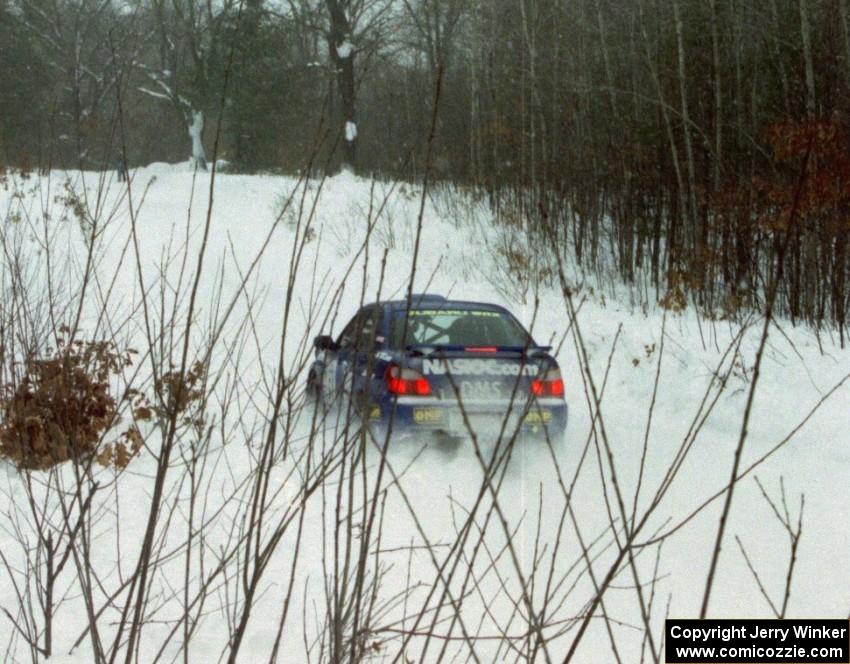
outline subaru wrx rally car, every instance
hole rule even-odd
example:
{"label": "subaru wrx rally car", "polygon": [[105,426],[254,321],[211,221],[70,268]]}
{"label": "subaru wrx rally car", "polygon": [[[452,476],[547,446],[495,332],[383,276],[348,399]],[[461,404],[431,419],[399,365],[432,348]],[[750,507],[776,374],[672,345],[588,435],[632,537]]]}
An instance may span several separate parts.
{"label": "subaru wrx rally car", "polygon": [[335,340],[325,334],[314,339],[316,358],[308,372],[308,393],[324,404],[338,404],[361,418],[378,437],[390,430],[393,436],[426,433],[453,438],[487,434],[549,437],[553,442],[562,439],[568,414],[561,372],[548,347],[538,346],[519,322],[504,308],[493,304],[450,300],[438,295],[413,295],[409,301],[384,301],[363,306]]}

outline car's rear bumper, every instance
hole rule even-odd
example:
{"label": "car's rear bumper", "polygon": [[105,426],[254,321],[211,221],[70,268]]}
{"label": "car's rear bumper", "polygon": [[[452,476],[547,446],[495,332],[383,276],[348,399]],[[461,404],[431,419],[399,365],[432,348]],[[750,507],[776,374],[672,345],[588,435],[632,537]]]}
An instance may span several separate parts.
{"label": "car's rear bumper", "polygon": [[467,437],[472,433],[492,437],[500,435],[509,438],[516,433],[524,437],[528,435],[558,439],[565,433],[568,416],[568,408],[566,402],[560,399],[540,399],[530,403],[515,404],[483,401],[466,401],[462,408],[458,403],[429,398],[402,397],[397,399],[389,398],[371,407],[369,415],[370,424],[377,430],[384,433],[391,426],[393,431],[401,433],[428,433]]}

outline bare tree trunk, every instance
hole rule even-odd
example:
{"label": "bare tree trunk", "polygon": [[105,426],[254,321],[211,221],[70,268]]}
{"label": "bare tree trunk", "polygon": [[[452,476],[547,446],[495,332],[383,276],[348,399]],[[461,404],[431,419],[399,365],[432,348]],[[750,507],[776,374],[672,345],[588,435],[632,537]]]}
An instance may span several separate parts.
{"label": "bare tree trunk", "polygon": [[622,188],[617,195],[617,200],[613,202],[620,210],[616,221],[620,237],[621,274],[630,281],[634,277],[635,255],[635,240],[634,235],[635,215],[631,213],[634,207],[631,189],[631,173],[623,156],[621,134],[614,129],[622,126],[621,114],[615,90],[615,82],[612,69],[606,26],[600,0],[595,0],[596,20],[605,74],[608,100],[614,122],[608,131],[613,150],[618,156],[617,160],[622,174]]}
{"label": "bare tree trunk", "polygon": [[732,22],[732,29],[734,37],[734,64],[735,73],[734,104],[736,136],[736,142],[738,146],[746,145],[746,133],[744,127],[744,109],[743,72],[742,53],[744,40],[742,36],[743,27],[742,26],[743,15],[742,3],[737,0],[731,0]]}
{"label": "bare tree trunk", "polygon": [[713,187],[715,191],[720,188],[722,157],[722,133],[723,117],[721,72],[720,67],[718,18],[716,0],[710,0],[711,20],[712,54],[714,86],[714,154],[712,174],[713,182]]}
{"label": "bare tree trunk", "polygon": [[[529,181],[533,189],[538,181],[538,154],[537,150],[538,134],[538,124],[540,108],[537,84],[537,34],[536,3],[532,0],[521,0],[520,6],[522,21],[523,35],[526,42],[528,54],[528,105],[530,154],[529,161]],[[542,141],[545,145],[545,135]]]}
{"label": "bare tree trunk", "polygon": [[848,26],[848,11],[847,0],[839,0],[838,4],[845,51],[845,61],[848,85],[848,93],[850,93],[850,26]]}
{"label": "bare tree trunk", "polygon": [[[497,84],[495,66],[495,61],[492,48],[497,44],[496,37],[496,27],[498,23],[498,9],[495,3],[489,3],[490,13],[488,17],[488,26],[490,30],[490,35],[488,41],[488,58],[489,64],[487,73],[488,77],[488,85],[490,116],[492,126],[498,126],[502,120],[497,106],[494,102],[497,98]],[[492,149],[492,157],[493,162],[492,171],[497,181],[501,180],[501,176],[503,168],[500,142],[501,138],[497,136],[491,141]]]}
{"label": "bare tree trunk", "polygon": [[330,18],[329,49],[332,61],[336,69],[337,87],[340,104],[341,128],[343,144],[343,166],[355,170],[357,166],[357,145],[358,129],[356,121],[355,106],[354,50],[351,40],[351,28],[346,11],[349,4],[346,0],[326,0]]}
{"label": "bare tree trunk", "polygon": [[[521,106],[521,124],[522,158],[521,179],[522,183],[533,183],[534,179],[533,166],[533,146],[534,134],[533,113],[529,111],[530,102],[527,90],[533,86],[533,79],[529,84],[528,79],[533,77],[533,54],[527,28],[526,0],[520,0],[519,4],[522,22],[522,31],[524,43],[522,48],[523,60],[521,71],[521,84],[520,88]],[[527,125],[530,134],[532,146],[529,150],[526,132]]]}
{"label": "bare tree trunk", "polygon": [[841,348],[844,348],[845,344],[846,313],[844,304],[845,290],[845,258],[847,238],[845,233],[840,233],[836,236],[834,249],[832,301],[833,309],[833,317],[839,328],[839,338]]}
{"label": "bare tree trunk", "polygon": [[686,67],[683,32],[683,24],[678,0],[672,1],[674,15],[677,45],[679,86],[684,139],[687,162],[688,188],[688,196],[689,204],[688,213],[690,226],[694,235],[695,246],[699,246],[703,240],[702,233],[697,230],[698,223],[695,190],[695,173],[693,149],[691,137],[691,126],[686,84]]}
{"label": "bare tree trunk", "polygon": [[469,155],[470,161],[469,174],[473,182],[477,184],[480,182],[481,164],[481,128],[479,71],[477,65],[478,49],[473,49],[469,64],[469,77],[471,89],[469,112],[470,129],[469,136]]}
{"label": "bare tree trunk", "polygon": [[790,116],[791,110],[789,91],[789,84],[784,62],[782,58],[782,51],[780,46],[781,24],[777,4],[777,0],[771,0],[771,9],[774,25],[773,48],[779,74],[786,114]]}
{"label": "bare tree trunk", "polygon": [[[653,60],[645,20],[642,3],[639,3],[640,22],[641,32],[643,39],[646,58],[657,96],[659,107],[669,144],[671,159],[676,180],[678,197],[678,215],[686,214],[687,206],[685,189],[677,146],[670,117],[667,103],[665,99],[657,69]],[[668,265],[676,262],[678,250],[676,234],[676,218],[673,214],[667,236],[668,253],[667,258]]]}
{"label": "bare tree trunk", "polygon": [[799,0],[800,24],[802,43],[805,71],[806,93],[806,112],[809,118],[816,116],[816,101],[814,71],[812,56],[810,30],[807,0]]}
{"label": "bare tree trunk", "polygon": [[600,43],[603,62],[606,78],[606,84],[608,88],[608,94],[610,106],[615,119],[619,119],[616,97],[614,92],[613,81],[610,59],[605,26],[600,0],[595,0],[595,4],[597,19],[597,25],[600,37]]}

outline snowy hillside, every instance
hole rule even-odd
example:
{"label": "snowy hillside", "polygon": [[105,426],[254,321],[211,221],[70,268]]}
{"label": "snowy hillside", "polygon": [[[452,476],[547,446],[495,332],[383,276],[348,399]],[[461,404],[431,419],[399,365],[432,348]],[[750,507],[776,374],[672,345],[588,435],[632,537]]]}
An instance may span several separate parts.
{"label": "snowy hillside", "polygon": [[[237,662],[324,662],[342,642],[378,661],[563,660],[581,632],[574,662],[613,662],[612,642],[622,662],[653,661],[646,648],[660,649],[664,618],[698,616],[724,498],[732,467],[761,333],[760,319],[742,332],[739,324],[629,306],[627,297],[584,284],[566,267],[593,384],[589,384],[556,270],[508,228],[495,226],[485,203],[441,187],[427,194],[418,238],[421,185],[369,181],[346,173],[324,180],[218,174],[211,194],[209,173],[195,175],[184,165],[155,164],[132,172],[130,189],[111,174],[54,172],[48,177],[7,175],[0,196],[0,236],[3,242],[0,319],[19,322],[53,346],[51,329],[73,325],[81,301],[77,339],[108,339],[140,351],[119,382],[153,396],[153,367],[179,367],[188,328],[188,366],[200,359],[205,368],[204,398],[195,422],[179,429],[164,481],[142,604],[133,580],[149,519],[162,432],[154,419],[138,422],[146,446],[123,473],[97,466],[90,480],[98,484],[83,526],[55,583],[51,662],[92,662],[115,646],[123,662],[127,638],[135,639],[139,661],[227,661],[239,640]],[[549,448],[518,445],[506,470],[487,481],[471,444],[452,455],[433,448],[390,449],[385,469],[374,447],[358,456],[355,440],[331,426],[311,435],[310,413],[302,408],[305,371],[315,334],[338,333],[364,301],[404,297],[415,264],[414,291],[505,304],[543,342],[556,347],[571,411],[566,438]],[[791,550],[782,501],[793,533],[805,500],[787,611],[788,617],[845,617],[850,609],[850,417],[848,384],[850,354],[829,336],[780,321],[770,329],[739,469],[760,464],[736,485],[708,614],[717,617],[773,617],[759,583],[778,609],[783,604]],[[32,472],[32,483],[7,463],[0,493],[0,589],[4,662],[42,657],[26,640],[43,642],[44,612],[39,606],[46,562],[35,531],[43,514],[63,555],[69,542],[63,514],[77,514],[85,497],[69,463],[58,473]],[[601,584],[609,587],[584,630],[584,614]],[[640,530],[626,548],[622,515]],[[593,427],[593,393],[601,395],[601,416]],[[538,291],[525,276],[547,274]],[[141,629],[129,637],[137,606]],[[362,604],[348,600],[359,583]]]}

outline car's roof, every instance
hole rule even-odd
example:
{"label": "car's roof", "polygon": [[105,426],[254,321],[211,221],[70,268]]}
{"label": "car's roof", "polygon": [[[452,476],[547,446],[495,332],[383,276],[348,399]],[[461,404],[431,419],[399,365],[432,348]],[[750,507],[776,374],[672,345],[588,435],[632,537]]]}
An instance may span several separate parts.
{"label": "car's roof", "polygon": [[[462,300],[450,300],[440,296],[428,295],[413,295],[412,300],[412,309],[442,310],[481,310],[503,312],[508,312],[505,308],[497,304],[482,302]],[[407,310],[409,301],[405,300],[393,300],[374,303],[370,306],[380,306],[385,309],[396,310]]]}

